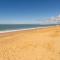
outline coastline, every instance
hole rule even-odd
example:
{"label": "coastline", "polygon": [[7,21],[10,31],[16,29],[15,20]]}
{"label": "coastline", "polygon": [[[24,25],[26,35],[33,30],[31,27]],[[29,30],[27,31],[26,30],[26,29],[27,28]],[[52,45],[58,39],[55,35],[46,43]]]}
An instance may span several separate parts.
{"label": "coastline", "polygon": [[0,36],[0,60],[60,60],[60,26],[55,26],[50,28],[49,27],[45,29],[42,29],[38,28],[40,29],[35,29],[24,31],[20,31],[12,33],[2,34],[0,34],[4,36]]}
{"label": "coastline", "polygon": [[40,27],[32,28],[22,29],[10,30],[0,31],[0,33],[7,33],[12,32],[23,31],[29,30],[38,29],[43,29],[53,27],[55,26],[48,26],[46,27]]}

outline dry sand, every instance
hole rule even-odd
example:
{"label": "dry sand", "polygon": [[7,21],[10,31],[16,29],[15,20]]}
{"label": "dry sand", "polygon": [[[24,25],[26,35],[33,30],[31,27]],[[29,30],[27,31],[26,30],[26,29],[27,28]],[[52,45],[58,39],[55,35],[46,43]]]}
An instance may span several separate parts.
{"label": "dry sand", "polygon": [[22,31],[14,32],[10,33],[0,34],[0,60],[60,60],[60,26],[55,27],[57,26],[48,28],[44,29],[46,28],[42,29],[38,29],[32,30]]}

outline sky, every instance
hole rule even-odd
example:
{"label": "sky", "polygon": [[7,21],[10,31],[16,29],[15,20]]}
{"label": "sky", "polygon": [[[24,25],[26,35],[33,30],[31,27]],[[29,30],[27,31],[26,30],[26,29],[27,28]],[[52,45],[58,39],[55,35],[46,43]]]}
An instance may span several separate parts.
{"label": "sky", "polygon": [[44,24],[55,23],[57,22],[53,20],[59,20],[60,18],[60,0],[0,0],[0,24]]}

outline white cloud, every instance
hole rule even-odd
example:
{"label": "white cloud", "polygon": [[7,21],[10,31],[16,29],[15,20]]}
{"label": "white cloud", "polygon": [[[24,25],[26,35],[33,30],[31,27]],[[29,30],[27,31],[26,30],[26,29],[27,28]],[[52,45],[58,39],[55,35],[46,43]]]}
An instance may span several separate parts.
{"label": "white cloud", "polygon": [[20,21],[16,20],[0,20],[0,24],[6,24],[4,23],[13,24],[56,24],[60,23],[60,15],[56,16],[53,16],[49,18],[48,17],[44,18],[39,19],[41,18],[34,20],[36,19],[29,21],[31,20],[18,20]]}
{"label": "white cloud", "polygon": [[53,16],[44,20],[38,19],[36,21],[41,24],[56,24],[60,23],[60,15],[56,16]]}
{"label": "white cloud", "polygon": [[46,20],[48,21],[45,23],[53,23],[57,24],[60,23],[60,15],[54,17],[52,17]]}

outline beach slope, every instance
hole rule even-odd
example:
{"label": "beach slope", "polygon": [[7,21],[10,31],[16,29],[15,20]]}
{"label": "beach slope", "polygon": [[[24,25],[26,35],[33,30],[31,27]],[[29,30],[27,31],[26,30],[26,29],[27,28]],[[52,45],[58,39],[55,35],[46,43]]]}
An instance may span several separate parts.
{"label": "beach slope", "polygon": [[23,31],[13,32],[0,34],[0,60],[60,60],[60,26],[57,26],[48,28],[40,29],[36,29]]}

